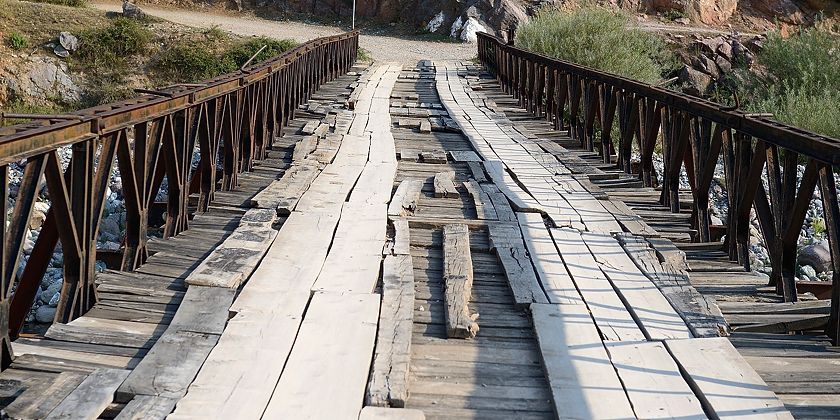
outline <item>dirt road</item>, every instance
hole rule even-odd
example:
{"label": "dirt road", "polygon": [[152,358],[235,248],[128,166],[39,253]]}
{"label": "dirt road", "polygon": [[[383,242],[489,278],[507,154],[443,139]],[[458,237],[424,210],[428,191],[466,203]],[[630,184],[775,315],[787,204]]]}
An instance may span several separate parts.
{"label": "dirt road", "polygon": [[[221,29],[243,36],[257,35],[281,39],[293,39],[300,42],[319,37],[340,33],[342,29],[337,27],[286,21],[277,21],[242,15],[236,16],[216,14],[211,11],[194,11],[152,7],[144,5],[143,10],[150,15],[176,23],[199,28],[208,28],[217,26]],[[468,59],[476,56],[476,48],[474,44],[411,40],[388,36],[363,34],[360,40],[361,47],[370,52],[374,59],[382,61],[391,61],[412,64],[421,59]],[[121,11],[121,3],[97,2],[91,6],[106,11]]]}

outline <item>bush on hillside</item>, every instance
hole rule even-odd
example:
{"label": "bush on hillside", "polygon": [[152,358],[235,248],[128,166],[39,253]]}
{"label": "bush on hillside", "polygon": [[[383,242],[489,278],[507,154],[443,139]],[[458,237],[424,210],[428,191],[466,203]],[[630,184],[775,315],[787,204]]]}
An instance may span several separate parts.
{"label": "bush on hillside", "polygon": [[825,135],[840,138],[840,36],[814,28],[802,30],[786,39],[777,33],[771,33],[758,56],[758,62],[766,72],[765,76],[749,78],[738,87],[744,93],[747,108],[753,111],[773,113],[775,118],[779,121]]}
{"label": "bush on hillside", "polygon": [[228,46],[217,45],[225,40],[220,38],[212,42],[197,41],[193,40],[183,41],[162,52],[160,57],[153,66],[159,80],[171,82],[194,82],[233,72],[237,70],[263,46],[267,46],[251,63],[255,64],[264,61],[280,54],[294,47],[296,43],[289,40],[278,40],[262,37],[257,37]]}
{"label": "bush on hillside", "polygon": [[17,32],[12,32],[7,39],[7,45],[14,50],[22,50],[28,46],[28,39],[23,35]]}
{"label": "bush on hillside", "polygon": [[529,22],[517,30],[515,42],[517,46],[536,52],[626,77],[650,83],[660,82],[664,75],[674,69],[674,59],[662,41],[654,35],[629,27],[627,16],[601,8],[588,8],[570,12],[551,10],[542,10]]}
{"label": "bush on hillside", "polygon": [[136,21],[131,19],[119,17],[112,20],[110,25],[98,28],[88,29],[80,34],[80,48],[76,55],[85,64],[96,66],[106,66],[111,67],[116,64],[122,63],[128,57],[146,52],[149,44],[153,37],[152,32]]}

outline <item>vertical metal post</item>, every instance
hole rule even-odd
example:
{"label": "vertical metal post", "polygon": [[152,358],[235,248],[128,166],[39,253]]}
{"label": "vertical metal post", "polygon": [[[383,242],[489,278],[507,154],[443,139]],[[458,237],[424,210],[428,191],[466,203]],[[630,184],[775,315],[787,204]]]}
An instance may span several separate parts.
{"label": "vertical metal post", "polygon": [[356,0],[353,0],[352,13],[352,20],[351,29],[354,30],[355,30],[355,22],[356,4]]}

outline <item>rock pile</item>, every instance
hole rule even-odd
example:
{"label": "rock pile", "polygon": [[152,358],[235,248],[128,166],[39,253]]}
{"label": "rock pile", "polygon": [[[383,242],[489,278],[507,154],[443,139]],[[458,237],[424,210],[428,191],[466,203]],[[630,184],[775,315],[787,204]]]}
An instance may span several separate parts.
{"label": "rock pile", "polygon": [[[684,92],[696,96],[705,96],[711,94],[720,83],[727,77],[736,75],[732,70],[739,68],[750,68],[755,62],[755,54],[762,48],[763,36],[757,36],[744,39],[736,34],[725,36],[721,35],[709,38],[703,38],[697,35],[694,36],[694,42],[689,45],[688,51],[684,49],[679,52],[680,58],[684,64],[679,74],[679,79],[682,84]],[[685,35],[670,35],[681,42]]]}

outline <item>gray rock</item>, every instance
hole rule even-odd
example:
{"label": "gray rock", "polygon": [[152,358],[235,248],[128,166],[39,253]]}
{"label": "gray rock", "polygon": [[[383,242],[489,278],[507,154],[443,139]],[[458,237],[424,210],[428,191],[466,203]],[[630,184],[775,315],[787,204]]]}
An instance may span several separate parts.
{"label": "gray rock", "polygon": [[803,247],[799,250],[798,258],[799,264],[803,266],[807,265],[813,267],[818,272],[830,271],[832,269],[831,258],[828,241],[827,240],[823,240]]}
{"label": "gray rock", "polygon": [[811,266],[809,265],[805,265],[800,267],[800,272],[802,276],[806,277],[811,280],[814,280],[818,279],[816,270]]}
{"label": "gray rock", "polygon": [[45,304],[49,304],[52,299],[56,294],[60,294],[60,291],[62,286],[62,282],[56,282],[49,285],[46,290],[44,290],[40,297],[41,302]]}
{"label": "gray rock", "polygon": [[124,0],[122,7],[124,17],[135,19],[143,19],[146,15],[144,11],[138,6],[132,3],[127,0]]}
{"label": "gray rock", "polygon": [[700,71],[694,69],[686,65],[682,70],[679,77],[681,82],[685,83],[684,92],[691,95],[700,96],[706,94],[710,91],[713,81],[710,76]]}
{"label": "gray rock", "polygon": [[62,47],[68,51],[72,52],[77,50],[79,46],[79,41],[77,37],[68,32],[61,32],[59,36],[59,43]]}
{"label": "gray rock", "polygon": [[120,228],[116,218],[114,217],[109,217],[102,220],[101,224],[99,229],[101,233],[111,235],[111,237],[119,237],[120,233]]}
{"label": "gray rock", "polygon": [[715,63],[723,74],[730,73],[732,70],[732,66],[729,60],[720,55],[716,55],[714,59]]}
{"label": "gray rock", "polygon": [[703,71],[711,76],[715,79],[719,79],[721,74],[719,69],[715,61],[711,59],[704,54],[701,54],[699,59]]}
{"label": "gray rock", "polygon": [[66,58],[69,57],[70,53],[67,49],[61,45],[55,45],[53,49],[53,52],[58,56],[62,58]]}
{"label": "gray rock", "polygon": [[60,300],[61,296],[60,292],[53,294],[48,303],[49,306],[56,307],[58,303]]}
{"label": "gray rock", "polygon": [[718,47],[716,52],[720,55],[721,55],[728,60],[731,61],[732,57],[732,47],[730,43],[728,42],[722,42]]}
{"label": "gray rock", "polygon": [[45,306],[41,306],[36,310],[35,314],[35,318],[37,322],[42,323],[52,323],[55,317],[56,309],[55,307]]}

